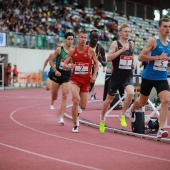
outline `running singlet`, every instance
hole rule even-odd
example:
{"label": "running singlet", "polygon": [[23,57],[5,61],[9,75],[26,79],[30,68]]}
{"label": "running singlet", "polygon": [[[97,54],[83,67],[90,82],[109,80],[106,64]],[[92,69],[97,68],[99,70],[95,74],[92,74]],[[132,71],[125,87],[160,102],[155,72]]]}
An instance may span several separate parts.
{"label": "running singlet", "polygon": [[64,61],[67,59],[68,53],[66,53],[63,46],[62,45],[61,50],[60,54],[57,56],[56,61],[56,69],[65,74],[71,74],[71,70],[65,70],[63,69]]}
{"label": "running singlet", "polygon": [[77,81],[83,83],[89,83],[90,81],[91,74],[92,60],[88,54],[89,48],[91,47],[87,46],[86,47],[86,48],[84,52],[83,53],[79,53],[77,49],[77,46],[76,46],[72,57],[73,63],[76,64],[75,68],[73,70],[71,78],[72,81],[76,80]]}
{"label": "running singlet", "polygon": [[170,42],[168,39],[167,42],[168,40],[168,45],[166,46],[163,45],[160,40],[158,36],[153,37],[156,39],[157,44],[155,49],[151,51],[151,56],[160,56],[163,52],[167,53],[167,55],[168,57],[163,60],[161,60],[149,61],[146,67],[142,73],[142,77],[149,80],[167,80],[167,73],[168,59],[170,56]]}
{"label": "running singlet", "polygon": [[[129,76],[133,75],[132,71],[133,55],[133,49],[130,41],[129,44],[129,50],[126,51],[122,53],[117,57],[113,60],[112,61],[112,65],[114,65],[114,68],[112,74],[112,78],[115,78],[119,76],[117,75],[122,76]],[[118,40],[117,42],[118,48],[119,50],[123,47],[121,43]]]}

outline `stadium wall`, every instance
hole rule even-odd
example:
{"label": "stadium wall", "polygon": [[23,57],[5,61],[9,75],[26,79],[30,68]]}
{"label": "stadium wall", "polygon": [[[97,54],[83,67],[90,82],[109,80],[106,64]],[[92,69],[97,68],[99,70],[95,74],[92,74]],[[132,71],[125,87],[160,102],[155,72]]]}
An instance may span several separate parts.
{"label": "stadium wall", "polygon": [[[41,72],[42,69],[45,61],[47,57],[48,57],[50,53],[54,52],[54,50],[48,50],[30,49],[19,48],[5,47],[1,47],[0,50],[0,54],[5,54],[7,57],[7,59],[5,59],[5,63],[3,60],[5,66],[9,63],[11,63],[13,69],[13,65],[16,64],[19,72],[33,72],[37,73]],[[105,75],[105,74],[103,71],[103,67],[99,67],[99,75],[96,81],[96,85],[104,85]],[[137,72],[138,74],[142,71],[139,68],[139,63],[137,59],[137,56],[135,56],[135,58],[137,66]],[[48,64],[45,70],[47,72],[49,71],[50,65]]]}

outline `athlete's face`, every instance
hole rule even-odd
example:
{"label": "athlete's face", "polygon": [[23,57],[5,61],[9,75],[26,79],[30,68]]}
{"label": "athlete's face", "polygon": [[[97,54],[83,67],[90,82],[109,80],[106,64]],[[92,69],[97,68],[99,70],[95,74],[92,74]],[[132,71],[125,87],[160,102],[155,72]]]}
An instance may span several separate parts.
{"label": "athlete's face", "polygon": [[91,43],[96,45],[99,39],[99,33],[97,32],[92,32],[91,36],[90,37],[90,41]]}
{"label": "athlete's face", "polygon": [[73,36],[68,36],[65,40],[65,41],[68,47],[69,45],[69,47],[72,46],[74,40]]}
{"label": "athlete's face", "polygon": [[170,34],[170,22],[162,22],[161,26],[159,27],[158,28],[159,32],[163,35],[165,36],[169,36]]}
{"label": "athlete's face", "polygon": [[129,39],[131,31],[129,27],[127,27],[123,28],[120,32],[120,36],[124,39]]}
{"label": "athlete's face", "polygon": [[78,41],[81,46],[87,45],[86,44],[87,38],[87,34],[85,33],[80,33],[78,37]]}

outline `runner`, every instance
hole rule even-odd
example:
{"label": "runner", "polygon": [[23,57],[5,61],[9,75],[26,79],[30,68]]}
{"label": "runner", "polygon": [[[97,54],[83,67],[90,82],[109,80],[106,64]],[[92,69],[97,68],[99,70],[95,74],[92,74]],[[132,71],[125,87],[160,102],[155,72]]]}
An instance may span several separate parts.
{"label": "runner", "polygon": [[[96,56],[98,60],[104,68],[103,69],[106,67],[106,63],[105,50],[98,42],[99,41],[100,33],[96,30],[92,30],[90,33],[90,40],[91,41],[87,42],[87,46],[88,45],[92,48],[93,48],[96,54]],[[90,85],[89,93],[91,93],[91,100],[95,100],[96,98],[96,93],[94,89],[94,85],[96,84],[91,82]],[[94,71],[94,65],[92,65],[92,75]],[[98,77],[98,73],[97,71],[97,75]]]}
{"label": "runner", "polygon": [[[48,73],[48,76],[46,82],[46,89],[47,91],[51,90],[52,84],[52,76],[54,73],[53,69],[52,68],[51,66],[50,69]],[[48,58],[45,60],[44,65],[42,70],[42,74],[44,74],[45,67],[46,67],[52,55],[51,53]],[[51,103],[50,108],[51,110],[55,109],[54,106],[54,101],[52,97],[51,99]],[[54,62],[54,66],[56,62],[56,59],[52,62]]]}
{"label": "runner", "polygon": [[148,62],[148,63],[145,69],[143,70],[142,75],[142,81],[140,89],[140,95],[135,101],[131,109],[129,109],[133,112],[129,114],[132,116],[131,121],[135,122],[135,110],[136,108],[144,106],[147,102],[150,94],[153,87],[155,87],[158,96],[161,102],[160,117],[159,130],[157,134],[157,138],[168,137],[168,131],[164,130],[163,131],[168,112],[170,95],[169,91],[169,87],[167,79],[167,71],[168,61],[170,57],[170,42],[167,38],[170,33],[170,19],[166,19],[164,18],[159,21],[158,29],[159,33],[158,36],[149,39],[146,45],[141,52],[139,56],[139,60],[142,61]]}
{"label": "runner", "polygon": [[[98,61],[96,57],[95,52],[90,46],[86,45],[87,38],[87,34],[85,31],[81,31],[78,36],[78,45],[72,49],[70,51],[67,59],[65,62],[64,68],[67,69],[72,69],[73,67],[73,70],[71,78],[72,100],[73,101],[72,114],[74,126],[72,130],[72,132],[78,132],[78,126],[79,124],[77,120],[78,110],[78,106],[80,106],[83,111],[86,107],[87,102],[88,98],[88,94],[90,85],[90,82],[95,82],[98,69]],[[94,70],[93,74],[91,74],[92,64],[93,61],[94,63]],[[69,67],[68,63],[72,60],[72,63]]]}
{"label": "runner", "polygon": [[112,61],[112,63],[114,67],[108,88],[108,93],[105,100],[103,104],[99,129],[101,133],[104,133],[105,129],[105,125],[104,118],[105,114],[109,107],[113,99],[114,99],[118,89],[122,86],[126,92],[126,95],[123,104],[122,112],[120,116],[120,124],[124,127],[128,126],[127,125],[125,118],[125,112],[128,108],[132,101],[133,95],[134,95],[134,91],[133,74],[132,69],[134,69],[134,65],[133,52],[134,43],[132,41],[128,41],[130,34],[131,30],[129,25],[127,24],[122,24],[119,30],[120,40],[118,41],[113,41],[110,47],[107,58],[108,61]]}
{"label": "runner", "polygon": [[[70,80],[71,73],[71,69],[68,70],[64,70],[63,67],[64,62],[67,57],[69,51],[72,47],[74,39],[74,34],[70,32],[67,32],[65,35],[65,45],[57,48],[50,58],[49,62],[54,72],[52,76],[52,99],[55,100],[57,99],[60,86],[62,87],[62,100],[60,112],[59,123],[60,125],[64,125],[64,116],[66,108],[67,97],[69,92],[70,86],[69,80]],[[53,62],[56,58],[56,64],[54,67],[54,62]]]}

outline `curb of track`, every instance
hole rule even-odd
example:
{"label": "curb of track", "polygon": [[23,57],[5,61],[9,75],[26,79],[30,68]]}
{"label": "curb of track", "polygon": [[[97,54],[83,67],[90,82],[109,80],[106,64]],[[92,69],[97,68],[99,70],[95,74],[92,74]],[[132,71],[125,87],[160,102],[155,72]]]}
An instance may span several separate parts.
{"label": "curb of track", "polygon": [[[159,139],[155,136],[148,135],[144,134],[135,133],[131,131],[123,130],[118,129],[106,126],[106,131],[117,133],[125,135],[133,136],[145,139],[148,139],[161,142],[170,143],[170,139],[164,138]],[[93,128],[97,128],[97,129],[99,128],[99,124],[94,123],[89,120],[85,119],[81,120],[80,118],[79,122],[82,124],[93,127]],[[88,101],[88,103],[91,103],[102,102],[102,100],[97,100],[93,101]],[[71,116],[67,114],[65,114],[65,118],[66,116],[67,118],[72,120],[72,116]],[[66,108],[70,108],[74,105],[71,105],[73,104],[69,105],[65,108],[68,109]]]}

